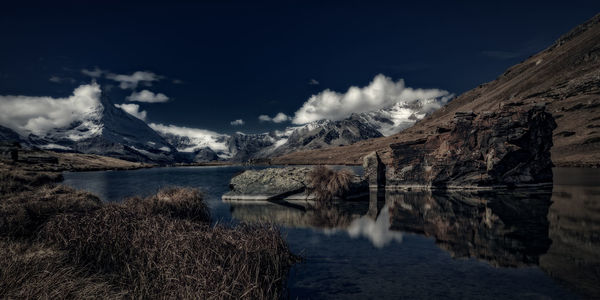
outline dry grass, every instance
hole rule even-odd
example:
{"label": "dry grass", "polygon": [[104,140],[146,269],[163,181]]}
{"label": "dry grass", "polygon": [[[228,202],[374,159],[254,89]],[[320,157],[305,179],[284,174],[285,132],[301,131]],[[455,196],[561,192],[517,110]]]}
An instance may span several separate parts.
{"label": "dry grass", "polygon": [[46,222],[51,218],[58,214],[71,213],[85,213],[100,208],[101,202],[98,197],[86,192],[81,191],[77,191],[69,187],[60,185],[56,186],[50,185],[46,185],[30,191],[25,191],[7,195],[2,195],[3,199],[0,202],[0,234],[4,236],[8,236],[20,238],[26,238],[30,237]]}
{"label": "dry grass", "polygon": [[243,298],[254,299],[277,298],[281,293],[285,276],[291,263],[291,256],[284,241],[275,228],[241,226],[234,229],[220,226],[214,227],[185,220],[172,219],[161,215],[139,215],[119,205],[108,205],[93,213],[86,215],[66,215],[58,217],[49,222],[41,233],[41,237],[63,249],[67,249],[74,263],[88,266],[95,271],[108,274],[110,283],[128,290],[131,298],[193,298],[202,299]]}
{"label": "dry grass", "polygon": [[26,190],[30,190],[33,188],[48,184],[59,182],[63,180],[62,174],[53,172],[36,172],[10,168],[0,163],[0,196],[4,196],[8,194],[20,192]]}
{"label": "dry grass", "polygon": [[[289,250],[278,229],[269,225],[257,226],[240,225],[235,227],[211,226],[209,211],[200,192],[189,188],[167,188],[150,197],[129,199],[121,204],[103,204],[93,195],[61,186],[49,185],[38,187],[23,183],[22,191],[3,194],[0,201],[0,298],[35,298],[39,299],[74,298],[121,298],[270,299],[282,297],[288,270],[297,259]],[[4,173],[3,178],[23,178]]]}
{"label": "dry grass", "polygon": [[349,190],[351,181],[354,175],[354,173],[349,169],[344,169],[337,171],[325,166],[315,166],[308,174],[307,192],[315,196],[317,202],[325,204],[331,202],[336,197],[343,198]]}
{"label": "dry grass", "polygon": [[197,222],[210,222],[210,211],[203,200],[203,196],[197,189],[181,187],[171,187],[162,189],[155,195],[145,198],[135,197],[129,198],[124,201],[124,205],[128,207],[130,211],[134,211],[140,214],[147,215],[161,215],[173,218],[184,219]]}
{"label": "dry grass", "polygon": [[110,285],[102,275],[90,273],[87,269],[71,264],[67,252],[56,249],[37,242],[18,240],[0,239],[0,288],[0,297],[4,299],[77,299],[90,298],[118,299],[123,297],[124,293]]}

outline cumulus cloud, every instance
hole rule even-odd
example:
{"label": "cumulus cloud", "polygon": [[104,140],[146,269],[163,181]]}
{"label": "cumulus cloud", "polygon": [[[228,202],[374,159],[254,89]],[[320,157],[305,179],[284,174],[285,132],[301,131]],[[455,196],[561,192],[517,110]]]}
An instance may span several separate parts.
{"label": "cumulus cloud", "polygon": [[137,118],[145,121],[147,116],[147,112],[144,110],[140,110],[140,106],[137,104],[113,104],[117,107]]}
{"label": "cumulus cloud", "polygon": [[129,96],[127,98],[128,101],[144,102],[149,103],[156,103],[167,102],[169,99],[165,94],[159,93],[156,94],[148,90],[143,90],[140,92],[134,92]]}
{"label": "cumulus cloud", "polygon": [[67,77],[61,77],[54,75],[49,78],[49,80],[50,82],[57,83],[69,82],[70,83],[74,83],[77,81],[73,78]]}
{"label": "cumulus cloud", "polygon": [[291,120],[291,118],[285,114],[281,112],[280,112],[273,117],[271,117],[267,115],[261,115],[258,117],[259,121],[264,122],[268,122],[281,123],[286,121]]}
{"label": "cumulus cloud", "polygon": [[116,74],[110,73],[106,75],[106,78],[119,82],[120,89],[134,89],[141,83],[151,86],[152,82],[160,80],[162,77],[152,72],[144,71],[137,71],[130,75]]}
{"label": "cumulus cloud", "polygon": [[95,67],[94,70],[82,69],[81,72],[83,74],[89,76],[93,78],[97,78],[101,77],[104,72],[104,71],[100,69],[97,67]]}
{"label": "cumulus cloud", "polygon": [[239,119],[235,120],[229,123],[232,125],[235,126],[240,126],[245,124],[245,123],[242,119]]}
{"label": "cumulus cloud", "polygon": [[318,81],[314,79],[310,79],[308,83],[310,85],[318,85],[320,84],[319,81]]}
{"label": "cumulus cloud", "polygon": [[[367,86],[361,88],[353,86],[348,89],[345,93],[340,93],[327,89],[317,94],[310,97],[295,114],[292,120],[293,124],[303,124],[322,119],[339,120],[349,117],[353,113],[359,113],[372,111],[383,108],[389,107],[395,104],[400,103],[410,104],[423,100],[439,99],[440,106],[452,96],[448,91],[437,89],[414,89],[406,86],[402,79],[396,82],[389,78],[379,73]],[[431,109],[435,108],[433,104]]]}
{"label": "cumulus cloud", "polygon": [[99,84],[93,83],[80,86],[76,88],[71,96],[64,98],[41,97],[19,96],[0,96],[0,124],[8,127],[23,135],[27,135],[31,133],[42,136],[49,131],[56,128],[63,128],[79,122],[85,122],[97,115],[97,111],[102,109],[103,107],[100,101],[101,90]]}

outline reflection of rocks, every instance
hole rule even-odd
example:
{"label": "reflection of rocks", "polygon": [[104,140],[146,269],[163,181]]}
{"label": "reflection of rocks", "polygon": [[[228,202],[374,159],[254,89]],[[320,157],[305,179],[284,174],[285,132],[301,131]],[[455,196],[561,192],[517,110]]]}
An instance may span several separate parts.
{"label": "reflection of rocks", "polygon": [[553,277],[591,298],[600,298],[600,187],[590,186],[579,186],[555,185],[552,198],[553,203],[549,210],[548,218],[550,223],[549,235],[553,242],[547,253],[540,258],[540,267]]}
{"label": "reflection of rocks", "polygon": [[284,201],[272,201],[248,202],[234,201],[228,202],[231,206],[231,212],[234,218],[249,223],[260,223],[269,222],[284,226],[296,228],[313,228],[322,229],[329,233],[346,232],[351,238],[366,238],[376,247],[380,248],[394,241],[402,242],[402,232],[390,231],[390,217],[388,208],[384,206],[378,216],[376,212],[373,216],[370,210],[382,206],[384,202],[378,202],[375,198],[375,203],[357,202],[338,202],[334,207],[319,208],[304,204],[305,206]]}
{"label": "reflection of rocks", "polygon": [[381,248],[394,241],[401,242],[403,237],[402,232],[390,230],[390,209],[385,205],[382,209],[380,214],[374,219],[369,215],[363,216],[353,221],[346,230],[351,237],[355,238],[360,237],[364,237],[370,240],[373,245],[378,248]]}
{"label": "reflection of rocks", "polygon": [[329,229],[336,229],[348,227],[352,221],[366,214],[368,210],[368,204],[365,202],[359,202],[337,203],[335,207],[325,208],[316,208],[303,201],[227,201],[231,207],[231,212],[233,217],[238,220],[250,223],[261,223],[268,222],[289,227]]}
{"label": "reflection of rocks", "polygon": [[517,266],[537,264],[540,255],[546,252],[551,242],[548,237],[548,223],[546,216],[550,202],[550,193],[492,193],[434,193],[424,191],[404,193],[387,193],[386,202],[390,205],[391,219],[391,229],[418,233],[434,237],[438,245],[449,252],[454,257],[472,257],[487,261],[496,266]]}

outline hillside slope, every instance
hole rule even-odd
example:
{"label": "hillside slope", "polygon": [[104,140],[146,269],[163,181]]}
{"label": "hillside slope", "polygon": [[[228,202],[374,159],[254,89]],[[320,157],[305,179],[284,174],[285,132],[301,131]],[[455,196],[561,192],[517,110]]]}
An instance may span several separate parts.
{"label": "hillside slope", "polygon": [[600,166],[600,13],[593,18],[562,36],[552,45],[543,51],[510,68],[495,80],[480,86],[461,95],[439,110],[416,123],[413,127],[392,136],[366,140],[347,146],[297,152],[274,158],[271,163],[282,164],[360,164],[363,156],[372,151],[378,150],[385,156],[389,149],[389,144],[422,138],[434,133],[450,121],[457,112],[472,111],[476,113],[497,110],[505,105],[521,105],[535,103],[545,103],[548,111],[552,113],[558,126],[554,132],[552,154],[552,160],[558,166]]}

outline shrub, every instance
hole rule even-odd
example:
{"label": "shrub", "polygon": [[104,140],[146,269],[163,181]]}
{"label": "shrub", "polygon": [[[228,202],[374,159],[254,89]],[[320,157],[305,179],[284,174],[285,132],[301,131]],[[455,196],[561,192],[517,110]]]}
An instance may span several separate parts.
{"label": "shrub", "polygon": [[336,197],[344,197],[349,190],[351,181],[354,174],[350,169],[344,169],[337,171],[325,166],[315,166],[308,174],[308,180],[307,189],[308,193],[314,195],[318,203],[328,203]]}
{"label": "shrub", "polygon": [[173,218],[184,219],[196,222],[210,222],[210,211],[203,199],[203,195],[197,189],[182,187],[170,187],[159,190],[157,194],[145,198],[135,197],[129,198],[124,201],[124,205],[131,211],[146,215],[161,215]]}

